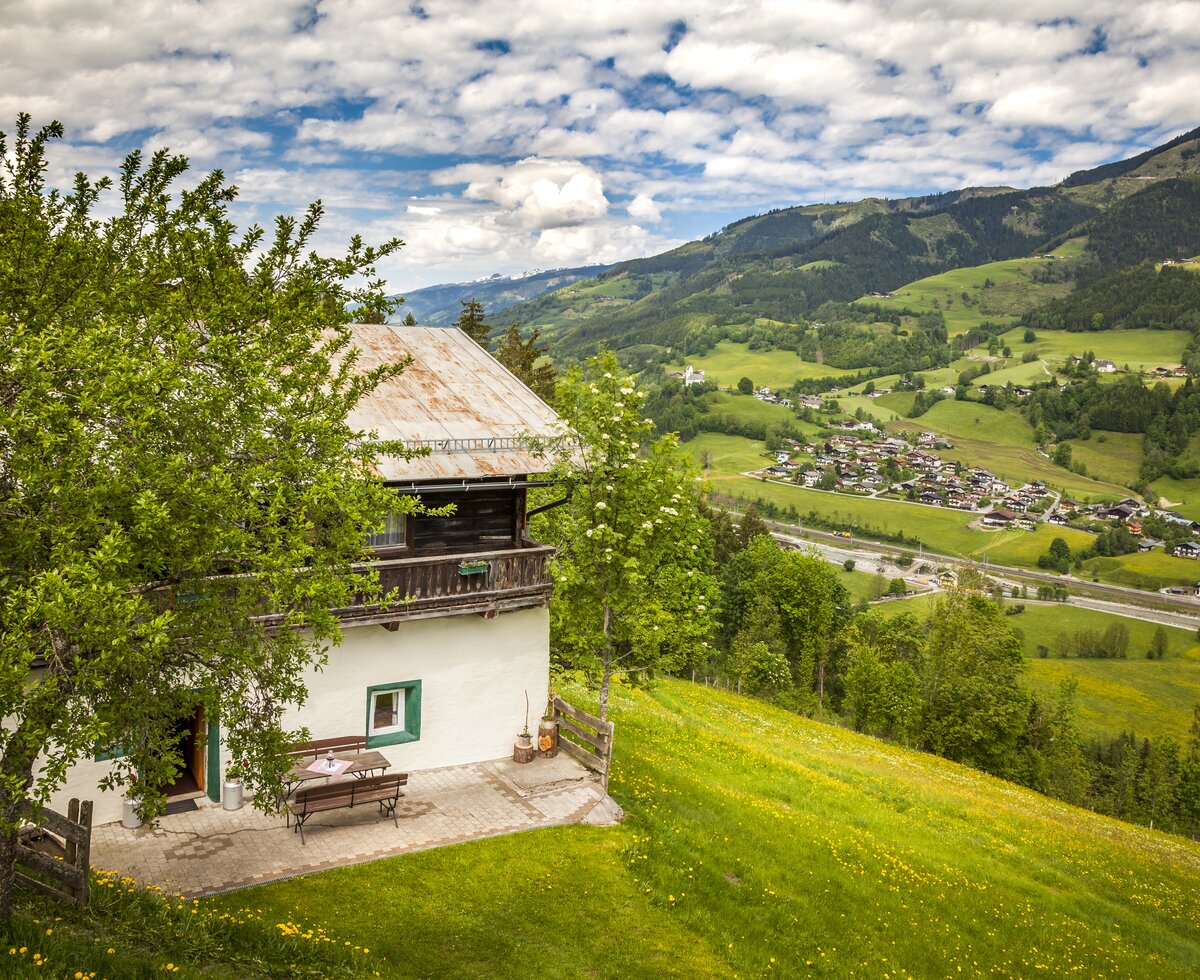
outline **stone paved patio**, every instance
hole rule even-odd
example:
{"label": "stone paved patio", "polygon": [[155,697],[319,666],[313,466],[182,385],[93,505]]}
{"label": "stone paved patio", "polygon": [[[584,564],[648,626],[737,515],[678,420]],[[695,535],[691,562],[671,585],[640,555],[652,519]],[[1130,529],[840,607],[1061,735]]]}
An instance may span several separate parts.
{"label": "stone paved patio", "polygon": [[598,777],[562,753],[557,758],[519,765],[503,760],[456,767],[412,772],[397,810],[399,829],[373,806],[315,814],[305,826],[306,845],[285,823],[284,816],[265,815],[249,807],[230,813],[208,800],[199,800],[199,811],[162,817],[157,826],[128,831],[117,822],[93,829],[91,857],[93,866],[130,875],[141,882],[194,897],[394,855],[529,829],[581,822],[616,823],[622,814],[602,789]]}

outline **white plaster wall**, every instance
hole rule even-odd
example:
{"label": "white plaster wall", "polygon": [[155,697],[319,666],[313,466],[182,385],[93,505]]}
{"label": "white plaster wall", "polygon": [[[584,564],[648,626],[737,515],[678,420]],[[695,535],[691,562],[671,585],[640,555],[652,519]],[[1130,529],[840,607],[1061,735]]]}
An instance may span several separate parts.
{"label": "white plaster wall", "polygon": [[[361,626],[345,630],[343,644],[330,651],[326,667],[307,676],[308,703],[285,714],[284,723],[288,728],[308,727],[312,739],[365,734],[367,687],[414,680],[422,681],[421,738],[415,742],[379,747],[397,772],[478,762],[511,755],[514,738],[525,723],[525,691],[529,696],[529,725],[533,732],[545,706],[549,680],[549,610],[537,608],[504,613],[489,621],[475,614],[402,622],[395,633],[378,626]],[[96,783],[109,771],[110,763],[89,760],[73,766],[64,785],[54,796],[49,806],[64,813],[71,797],[94,800],[94,824],[120,821],[123,810],[119,793],[100,793]],[[221,770],[225,761],[222,739]]]}
{"label": "white plaster wall", "polygon": [[67,813],[70,799],[93,800],[93,825],[119,821],[122,816],[121,793],[103,792],[98,788],[99,781],[111,771],[111,761],[95,761],[90,759],[78,763],[69,770],[65,784],[52,795],[48,804],[49,808],[63,814]]}
{"label": "white plaster wall", "polygon": [[314,739],[365,733],[367,687],[414,680],[422,681],[421,737],[418,741],[378,748],[398,770],[404,771],[470,763],[511,755],[514,738],[525,722],[525,691],[529,694],[530,726],[533,731],[545,706],[549,680],[548,610],[537,608],[504,613],[489,621],[475,614],[401,623],[394,634],[377,625],[346,629],[343,644],[331,651],[325,669],[308,676],[309,702],[284,717],[288,727],[307,726]]}

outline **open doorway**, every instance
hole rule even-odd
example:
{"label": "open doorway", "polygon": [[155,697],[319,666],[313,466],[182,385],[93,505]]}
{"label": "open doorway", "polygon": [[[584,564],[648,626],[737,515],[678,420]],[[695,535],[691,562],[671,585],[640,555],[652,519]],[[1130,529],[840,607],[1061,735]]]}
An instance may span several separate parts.
{"label": "open doorway", "polygon": [[177,721],[172,732],[173,745],[182,760],[174,782],[163,789],[168,799],[188,798],[202,795],[206,788],[208,730],[203,705],[198,705],[191,713],[180,717]]}

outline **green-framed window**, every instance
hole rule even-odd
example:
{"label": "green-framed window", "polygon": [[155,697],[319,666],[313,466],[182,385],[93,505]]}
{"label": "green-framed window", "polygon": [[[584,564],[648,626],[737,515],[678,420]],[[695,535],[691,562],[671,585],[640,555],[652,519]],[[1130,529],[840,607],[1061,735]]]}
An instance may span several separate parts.
{"label": "green-framed window", "polygon": [[121,758],[128,754],[126,748],[120,744],[116,744],[106,747],[102,746],[98,740],[94,745],[94,760],[98,762]]}
{"label": "green-framed window", "polygon": [[366,734],[368,747],[406,743],[419,740],[421,725],[421,697],[422,683],[419,679],[372,686],[367,689],[366,710]]}

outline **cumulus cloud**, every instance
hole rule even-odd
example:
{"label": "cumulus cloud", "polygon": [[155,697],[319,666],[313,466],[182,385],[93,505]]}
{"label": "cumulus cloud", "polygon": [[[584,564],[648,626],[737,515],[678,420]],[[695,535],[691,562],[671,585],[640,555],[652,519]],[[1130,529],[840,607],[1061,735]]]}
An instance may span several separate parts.
{"label": "cumulus cloud", "polygon": [[463,194],[468,199],[491,202],[501,207],[497,221],[529,231],[578,226],[607,214],[608,204],[600,175],[593,169],[576,161],[561,161],[527,158],[508,166],[472,166],[456,168],[433,176],[435,182],[443,184],[457,183],[462,178],[469,179]]}
{"label": "cumulus cloud", "polygon": [[54,179],[66,181],[74,168],[110,174],[133,145],[169,145],[201,170],[221,165],[242,186],[245,218],[259,221],[320,196],[327,206],[330,239],[358,230],[403,235],[409,244],[394,269],[407,276],[461,278],[546,264],[596,261],[666,246],[703,214],[736,215],[816,199],[934,191],[964,184],[1050,183],[1081,167],[1129,154],[1200,123],[1200,23],[1195,0],[1013,0],[947,0],[933,8],[922,0],[662,0],[654,5],[523,0],[441,0],[422,9],[376,0],[316,5],[306,0],[227,0],[165,5],[158,0],[98,0],[94,3],[10,0],[0,27],[0,127],[23,111],[65,122],[72,141],[54,156]]}

